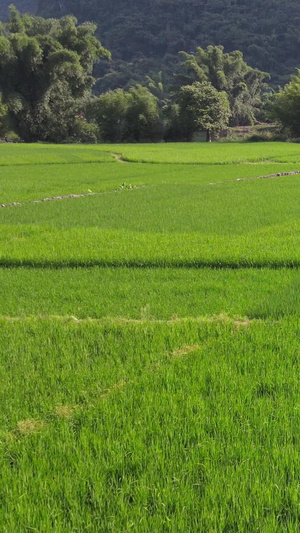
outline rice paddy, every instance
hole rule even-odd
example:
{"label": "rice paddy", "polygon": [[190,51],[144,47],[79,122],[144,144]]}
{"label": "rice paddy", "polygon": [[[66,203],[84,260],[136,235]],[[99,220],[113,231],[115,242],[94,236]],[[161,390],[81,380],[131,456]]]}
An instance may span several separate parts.
{"label": "rice paddy", "polygon": [[300,271],[300,173],[300,147],[296,144],[279,143],[243,144],[185,144],[69,146],[34,145],[0,145],[0,378],[1,382],[0,413],[0,528],[4,533],[43,532],[204,532],[298,532],[300,527],[299,460],[300,400]]}

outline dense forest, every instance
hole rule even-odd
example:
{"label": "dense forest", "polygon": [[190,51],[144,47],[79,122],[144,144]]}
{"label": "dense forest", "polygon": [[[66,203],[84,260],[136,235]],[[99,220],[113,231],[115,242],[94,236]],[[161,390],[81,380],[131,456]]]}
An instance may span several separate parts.
{"label": "dense forest", "polygon": [[11,1],[7,0],[0,0],[0,17],[2,21],[4,21],[8,18],[9,14],[9,5],[14,4],[17,8],[19,10],[24,13],[29,13],[36,14],[38,9],[38,0],[15,0]]}
{"label": "dense forest", "polygon": [[282,133],[296,139],[299,134],[300,69],[277,94],[268,87],[269,74],[247,64],[241,51],[226,52],[223,46],[208,45],[205,49],[197,45],[194,52],[178,52],[178,72],[173,72],[165,86],[164,79],[167,75],[162,71],[145,75],[143,85],[132,78],[130,88],[122,87],[102,91],[98,97],[93,90],[96,80],[94,76],[95,68],[102,61],[108,64],[112,54],[101,43],[97,37],[97,25],[92,22],[80,22],[71,14],[59,18],[38,16],[31,14],[21,14],[15,6],[11,5],[8,20],[0,24],[0,137],[2,141],[23,140],[30,142],[40,141],[53,142],[106,142],[192,141],[196,135],[205,132],[207,142],[223,133],[231,126],[251,125],[272,118],[282,126]]}
{"label": "dense forest", "polygon": [[[271,83],[275,86],[286,83],[291,75],[300,64],[300,5],[298,0],[209,0],[130,0],[126,2],[119,0],[16,0],[15,4],[22,12],[29,11],[44,17],[57,17],[70,13],[74,14],[80,22],[87,20],[95,21],[98,26],[98,36],[105,47],[111,51],[113,60],[110,64],[103,63],[96,75],[102,74],[103,79],[96,87],[100,92],[118,87],[127,87],[133,82],[142,82],[147,74],[163,70],[166,80],[169,81],[178,64],[178,51],[194,52],[198,46],[223,45],[226,52],[238,49],[242,51],[248,64],[271,74]],[[7,15],[8,0],[0,0],[0,13],[3,19]]]}

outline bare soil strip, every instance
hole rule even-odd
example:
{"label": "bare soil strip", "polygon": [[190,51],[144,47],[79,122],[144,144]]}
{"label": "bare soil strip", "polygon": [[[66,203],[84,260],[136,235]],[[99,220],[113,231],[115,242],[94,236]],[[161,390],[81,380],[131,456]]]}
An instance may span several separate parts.
{"label": "bare soil strip", "polygon": [[[132,185],[127,186],[126,184],[122,184],[121,186],[116,189],[107,191],[98,192],[76,193],[78,194],[61,195],[23,202],[14,202],[6,204],[0,204],[0,208],[16,207],[31,204],[37,204],[45,202],[55,201],[69,199],[80,198],[99,195],[110,194],[117,193],[121,191],[145,188],[149,187],[149,185],[132,186]],[[278,177],[290,176],[295,175],[299,175],[300,171],[291,171],[289,172],[285,172],[254,177],[238,178],[233,181],[239,182],[260,179],[270,179]],[[210,185],[216,185],[229,182],[227,181],[225,182],[211,182]],[[118,156],[117,154],[112,155],[117,157],[119,161],[125,162],[127,161],[122,160],[122,156]]]}
{"label": "bare soil strip", "polygon": [[262,175],[257,177],[253,177],[239,178],[234,181],[246,181],[256,179],[267,179],[279,177],[290,176],[295,175],[299,175],[300,173],[300,171],[292,171],[288,172],[284,172],[266,175]]}
{"label": "bare soil strip", "polygon": [[[263,322],[261,319],[250,319],[246,317],[231,316],[223,313],[215,315],[207,315],[196,317],[177,317],[166,319],[160,319],[156,318],[148,319],[138,319],[118,317],[109,317],[93,318],[89,317],[85,318],[80,318],[70,315],[40,315],[16,316],[0,315],[0,322],[21,322],[56,321],[65,323],[86,324],[91,324],[108,325],[112,324],[117,325],[129,324],[133,325],[160,324],[177,324],[189,322],[198,323],[212,323],[231,324],[237,328],[243,327],[247,328],[253,323]],[[176,356],[182,355],[194,351],[200,347],[197,344],[192,346],[184,346],[175,352],[171,352],[171,355]],[[269,321],[272,323],[277,323],[277,321]]]}
{"label": "bare soil strip", "polygon": [[128,161],[124,159],[122,155],[120,154],[115,153],[111,152],[110,151],[110,155],[118,162],[123,163],[128,163]]}
{"label": "bare soil strip", "polygon": [[[279,177],[291,176],[300,174],[300,171],[291,171],[289,172],[284,172],[272,174],[249,177],[239,178],[230,181],[238,182],[261,179],[271,179]],[[213,182],[209,183],[209,185],[217,185],[227,183],[231,180],[225,180],[227,181]]]}
{"label": "bare soil strip", "polygon": [[149,186],[145,185],[136,186],[128,185],[124,184],[116,189],[106,191],[98,192],[91,192],[74,194],[54,196],[52,197],[47,197],[42,199],[34,200],[23,202],[14,202],[7,204],[0,204],[0,208],[16,207],[31,204],[37,204],[45,202],[55,201],[69,199],[80,198],[92,196],[117,193],[126,190],[131,190],[145,188]]}

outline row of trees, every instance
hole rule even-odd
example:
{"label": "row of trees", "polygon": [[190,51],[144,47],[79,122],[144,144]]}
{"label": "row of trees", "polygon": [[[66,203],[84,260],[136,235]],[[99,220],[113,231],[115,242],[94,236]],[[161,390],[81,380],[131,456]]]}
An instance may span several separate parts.
{"label": "row of trees", "polygon": [[208,142],[213,134],[227,128],[231,113],[227,94],[214,88],[211,83],[204,81],[180,87],[178,91],[160,109],[158,98],[152,94],[147,88],[140,85],[131,89],[127,92],[121,89],[110,91],[93,100],[88,108],[88,117],[98,125],[102,140],[109,142],[134,142],[166,140],[174,140],[191,141],[195,133],[205,130]]}
{"label": "row of trees", "polygon": [[3,134],[11,128],[26,141],[52,141],[59,142],[68,140],[95,141],[100,137],[104,140],[115,141],[136,141],[166,139],[190,140],[196,130],[205,129],[209,140],[212,133],[226,127],[230,119],[233,124],[253,122],[260,103],[260,98],[267,75],[248,66],[240,52],[224,53],[223,48],[210,46],[205,50],[199,47],[195,55],[182,53],[182,74],[174,78],[174,84],[171,89],[163,87],[163,81],[147,77],[145,81],[146,86],[138,85],[126,91],[119,89],[108,92],[97,98],[92,96],[92,88],[95,81],[92,75],[95,62],[104,58],[109,59],[110,55],[95,36],[96,26],[90,23],[78,25],[76,19],[71,16],[48,20],[30,15],[22,15],[13,6],[7,23],[0,25],[0,126]]}
{"label": "row of trees", "polygon": [[179,77],[183,85],[173,87],[171,94],[167,96],[162,81],[161,73],[155,80],[147,76],[148,88],[140,85],[127,91],[120,89],[108,92],[92,100],[89,109],[89,117],[98,127],[103,141],[114,142],[133,142],[165,140],[170,141],[191,141],[197,132],[206,131],[206,141],[211,141],[212,135],[226,130],[229,125],[249,125],[260,119],[270,122],[277,122],[284,138],[300,139],[300,68],[296,75],[291,76],[291,81],[277,92],[269,90],[265,82],[266,74],[250,68],[244,61],[242,54],[238,51],[227,54],[223,54],[223,48],[210,46],[205,50],[198,48],[196,56],[183,53],[187,75]]}
{"label": "row of trees", "polygon": [[[13,130],[25,141],[64,142],[68,141],[93,142],[99,140],[113,142],[133,142],[165,140],[179,140],[190,141],[196,132],[206,130],[207,141],[230,125],[251,124],[262,114],[262,97],[267,88],[268,75],[247,65],[240,51],[225,53],[222,46],[198,47],[195,54],[181,52],[182,70],[175,76],[172,88],[166,87],[161,73],[145,79],[145,85],[136,85],[127,90],[119,89],[107,92],[97,97],[92,95],[94,64],[102,58],[109,59],[110,55],[95,36],[96,26],[90,23],[78,24],[74,17],[66,16],[59,20],[26,15],[22,16],[13,6],[8,22],[0,25],[0,133],[4,136],[8,130]],[[300,93],[300,76],[296,76],[286,88],[268,99],[273,114],[293,135],[298,133],[298,107],[300,113],[300,98],[295,100],[295,95]]]}
{"label": "row of trees", "polygon": [[176,75],[170,91],[164,86],[162,72],[152,78],[147,76],[147,87],[138,86],[127,91],[120,89],[109,91],[94,100],[89,108],[89,118],[94,120],[99,127],[103,140],[112,142],[154,140],[161,139],[190,141],[196,132],[205,130],[209,142],[211,135],[227,128],[228,124],[252,124],[260,112],[262,104],[262,93],[267,87],[265,80],[268,79],[268,74],[252,68],[245,62],[241,52],[224,53],[223,47],[208,46],[206,50],[198,46],[195,54],[181,53],[182,66],[181,73]]}

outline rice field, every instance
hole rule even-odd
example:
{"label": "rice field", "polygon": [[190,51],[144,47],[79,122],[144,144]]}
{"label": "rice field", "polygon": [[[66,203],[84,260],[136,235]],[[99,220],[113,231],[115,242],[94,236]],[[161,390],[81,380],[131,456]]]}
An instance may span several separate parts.
{"label": "rice field", "polygon": [[35,145],[0,145],[0,408],[0,531],[6,533],[43,532],[138,532],[265,533],[298,532],[300,525],[300,465],[299,446],[300,424],[300,207],[300,145],[281,143],[194,144],[67,146]]}

